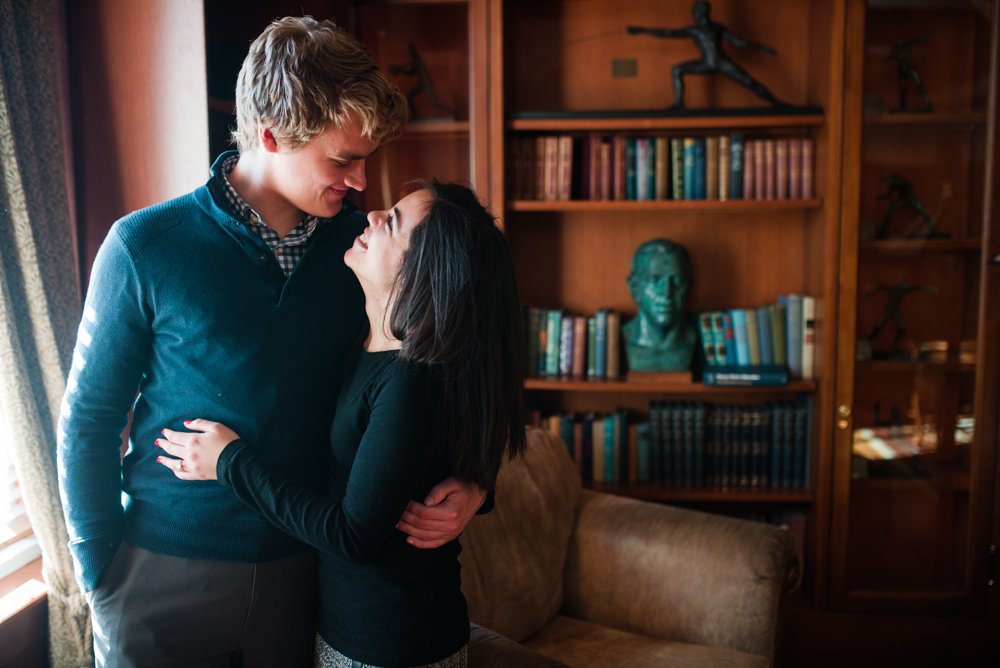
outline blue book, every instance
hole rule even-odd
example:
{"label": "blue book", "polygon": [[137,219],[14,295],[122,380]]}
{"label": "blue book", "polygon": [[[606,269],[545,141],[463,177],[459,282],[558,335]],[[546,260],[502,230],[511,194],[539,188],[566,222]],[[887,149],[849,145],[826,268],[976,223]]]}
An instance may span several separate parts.
{"label": "blue book", "polygon": [[574,345],[574,319],[571,317],[561,317],[559,347],[558,370],[560,375],[567,376],[571,375]]}
{"label": "blue book", "polygon": [[618,451],[616,468],[617,472],[617,478],[619,482],[627,482],[629,477],[631,453],[629,443],[629,434],[627,416],[625,409],[620,408],[615,411],[614,416],[616,435],[616,450]]}
{"label": "blue book", "polygon": [[656,157],[657,155],[656,140],[652,138],[646,138],[645,141],[647,145],[646,157],[647,165],[647,191],[651,200],[656,198]]}
{"label": "blue book", "polygon": [[607,310],[598,310],[595,315],[595,374],[596,378],[603,379],[607,376]]}
{"label": "blue book", "polygon": [[582,459],[582,480],[588,481],[593,479],[593,423],[596,418],[594,412],[587,412],[583,418],[582,445],[581,449]]}
{"label": "blue book", "polygon": [[694,176],[693,199],[700,200],[706,199],[706,141],[704,137],[699,137],[695,139],[694,150],[694,167],[693,172]]}
{"label": "blue book", "polygon": [[649,473],[651,482],[658,484],[663,484],[661,472],[662,468],[662,442],[663,444],[661,413],[662,402],[652,401],[650,403],[649,420],[648,424],[650,435],[650,452],[649,463],[650,469]]}
{"label": "blue book", "polygon": [[794,430],[795,410],[793,404],[786,402],[782,413],[782,427],[781,431],[782,443],[781,488],[789,488],[793,485],[794,473],[792,469],[794,441]]}
{"label": "blue book", "polygon": [[744,150],[745,146],[744,137],[742,134],[730,134],[730,177],[729,181],[730,195],[730,199],[737,200],[744,199],[743,187],[745,162],[744,158],[745,154]]}
{"label": "blue book", "polygon": [[698,314],[699,330],[702,348],[704,353],[706,365],[713,366],[717,364],[715,342],[712,331],[712,312],[703,312]]}
{"label": "blue book", "polygon": [[637,148],[636,144],[637,140],[633,138],[626,139],[626,200],[633,201],[637,199]]}
{"label": "blue book", "polygon": [[746,312],[742,309],[734,309],[730,311],[732,317],[733,323],[734,338],[736,347],[736,362],[738,366],[747,366],[750,364],[749,359],[749,351],[746,322]]}
{"label": "blue book", "polygon": [[783,421],[781,413],[783,409],[780,403],[769,402],[768,406],[771,416],[770,443],[770,467],[769,474],[770,484],[772,488],[779,488],[782,473],[781,466],[783,457],[781,449],[782,447],[782,439],[781,432]]}
{"label": "blue book", "polygon": [[787,364],[791,373],[791,377],[795,379],[802,379],[802,336],[803,332],[802,309],[802,296],[797,294],[790,294],[779,296],[779,302],[785,306],[786,312],[786,348]]}
{"label": "blue book", "polygon": [[727,363],[732,366],[738,364],[738,356],[736,347],[735,336],[732,314],[728,312],[722,312],[723,329],[723,333],[726,351]]}
{"label": "blue book", "polygon": [[545,367],[544,372],[550,375],[554,375],[558,374],[559,368],[559,348],[561,332],[562,318],[562,313],[557,310],[549,310],[547,313]]}
{"label": "blue book", "polygon": [[560,438],[567,447],[569,453],[572,459],[574,456],[574,424],[576,421],[576,413],[568,413],[561,416],[560,424]]}
{"label": "blue book", "polygon": [[684,147],[683,160],[684,170],[683,177],[684,199],[689,200],[695,199],[695,138],[688,137],[683,139],[683,149]]}
{"label": "blue book", "polygon": [[769,307],[763,306],[756,311],[758,325],[758,333],[760,345],[760,361],[762,366],[765,366],[774,364],[773,355],[773,347],[771,333],[771,319]]}
{"label": "blue book", "polygon": [[586,374],[588,378],[596,378],[596,323],[594,317],[587,317],[587,359]]}
{"label": "blue book", "polygon": [[652,462],[651,439],[651,422],[644,422],[636,425],[637,480],[646,483],[651,482],[651,466]]}
{"label": "blue book", "polygon": [[707,454],[707,437],[708,433],[707,416],[707,409],[705,404],[699,401],[695,404],[694,419],[694,484],[702,488],[706,482],[705,465]]}
{"label": "blue book", "polygon": [[713,386],[748,387],[755,386],[784,386],[788,384],[789,374],[787,367],[779,365],[759,366],[722,366],[706,367],[702,373],[702,381],[705,386]]}
{"label": "blue book", "polygon": [[724,330],[723,313],[720,311],[712,311],[710,315],[712,338],[713,336],[715,364],[723,366],[728,364],[728,358]]}
{"label": "blue book", "polygon": [[794,445],[795,451],[793,457],[794,479],[793,486],[800,489],[808,489],[810,485],[811,439],[812,397],[805,395],[800,395],[797,400],[795,410],[795,428]]}

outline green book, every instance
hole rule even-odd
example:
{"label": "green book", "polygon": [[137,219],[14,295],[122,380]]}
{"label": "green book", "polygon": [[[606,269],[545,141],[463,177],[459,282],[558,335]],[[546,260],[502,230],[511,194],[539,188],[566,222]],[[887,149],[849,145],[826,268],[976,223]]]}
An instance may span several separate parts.
{"label": "green book", "polygon": [[547,314],[546,340],[545,361],[545,373],[549,375],[558,375],[559,371],[559,346],[560,340],[562,315],[561,311],[555,310],[549,310]]}
{"label": "green book", "polygon": [[786,311],[784,305],[779,303],[769,306],[769,310],[771,319],[771,333],[773,349],[773,357],[775,365],[787,365],[786,328]]}

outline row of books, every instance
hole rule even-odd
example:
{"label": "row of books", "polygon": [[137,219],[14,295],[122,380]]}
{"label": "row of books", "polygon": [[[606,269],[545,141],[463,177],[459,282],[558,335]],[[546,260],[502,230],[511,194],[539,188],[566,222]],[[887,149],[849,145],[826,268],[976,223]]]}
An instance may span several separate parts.
{"label": "row of books", "polygon": [[815,378],[815,356],[816,300],[811,295],[790,294],[779,296],[776,303],[763,305],[756,309],[737,309],[699,313],[700,335],[706,363],[706,372],[716,372],[710,367],[772,367],[787,368],[787,375],[792,379],[811,380]]}
{"label": "row of books", "polygon": [[539,375],[586,377],[595,379],[618,378],[621,372],[620,332],[621,313],[610,310],[599,310],[592,316],[577,316],[566,314],[559,310],[525,307],[524,317],[526,336],[526,374],[530,376]]}
{"label": "row of books", "polygon": [[813,139],[796,137],[748,139],[741,133],[719,135],[678,137],[614,137],[555,135],[523,136],[513,138],[511,146],[511,169],[512,197],[516,200],[746,200],[809,199],[813,197]]}
{"label": "row of books", "polygon": [[700,402],[651,402],[648,421],[628,425],[626,410],[620,409],[610,414],[588,413],[555,414],[541,420],[541,425],[560,438],[566,446],[583,480],[587,481],[652,483],[664,486],[701,488],[806,489],[810,487],[810,467],[812,398],[802,394],[796,400],[753,405],[711,404]]}

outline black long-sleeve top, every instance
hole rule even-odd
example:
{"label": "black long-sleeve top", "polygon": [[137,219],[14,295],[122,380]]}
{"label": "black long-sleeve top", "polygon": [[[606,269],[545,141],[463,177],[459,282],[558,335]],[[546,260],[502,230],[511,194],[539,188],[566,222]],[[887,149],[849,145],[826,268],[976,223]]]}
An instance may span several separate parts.
{"label": "black long-sleeve top", "polygon": [[239,498],[282,529],[320,550],[320,607],[318,631],[327,643],[351,659],[385,667],[421,665],[436,662],[458,651],[469,640],[468,609],[461,588],[458,539],[436,549],[422,550],[406,544],[406,535],[394,527],[410,499],[423,501],[433,486],[452,474],[447,461],[435,450],[440,416],[441,383],[425,365],[398,362],[398,351],[368,353],[360,350],[348,365],[331,431],[332,458],[328,489],[319,493],[294,482],[265,463],[252,445],[240,440],[226,447],[218,462],[219,481],[231,486]]}

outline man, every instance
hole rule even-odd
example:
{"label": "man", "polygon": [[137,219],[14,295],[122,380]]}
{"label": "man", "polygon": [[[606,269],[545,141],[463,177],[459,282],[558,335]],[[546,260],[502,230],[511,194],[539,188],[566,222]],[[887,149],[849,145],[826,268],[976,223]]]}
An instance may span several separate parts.
{"label": "man", "polygon": [[[155,460],[163,453],[153,444],[162,428],[183,430],[183,422],[199,415],[226,423],[259,446],[268,462],[306,483],[324,479],[332,413],[347,353],[362,334],[366,320],[363,293],[342,257],[367,221],[344,197],[350,188],[365,189],[364,160],[385,140],[397,135],[406,118],[406,101],[378,70],[367,48],[331,23],[305,17],[276,20],[251,46],[237,84],[238,129],[234,134],[240,150],[219,156],[206,185],[183,197],[130,214],[114,225],[95,260],[60,423],[59,464],[61,491],[78,579],[91,605],[98,666],[312,666],[314,553],[265,521],[219,484],[181,482]],[[412,503],[399,524],[416,547],[433,547],[456,537],[485,497],[479,488],[451,480],[434,489],[426,503],[439,509]],[[119,438],[130,406],[134,414],[128,453],[119,461]]]}
{"label": "man", "polygon": [[655,239],[642,244],[635,252],[627,282],[630,293],[638,308],[637,317],[622,327],[630,369],[634,371],[686,371],[690,369],[694,347],[697,341],[697,330],[685,317],[683,310],[693,282],[690,257],[684,247],[664,239]]}

